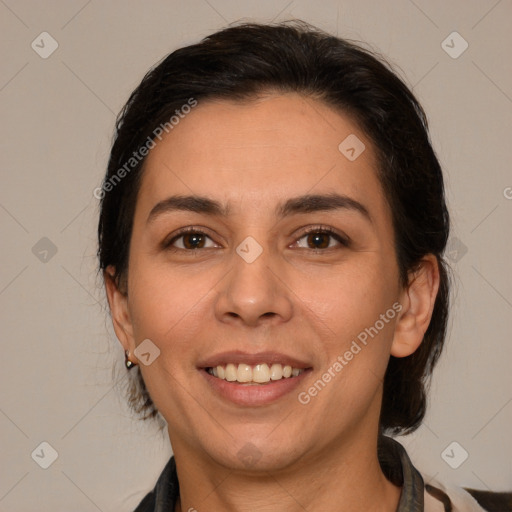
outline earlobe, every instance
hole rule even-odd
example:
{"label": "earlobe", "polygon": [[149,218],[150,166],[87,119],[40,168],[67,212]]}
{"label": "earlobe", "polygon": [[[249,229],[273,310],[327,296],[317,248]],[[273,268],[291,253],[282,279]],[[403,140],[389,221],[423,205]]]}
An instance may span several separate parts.
{"label": "earlobe", "polygon": [[391,348],[391,355],[395,357],[405,357],[410,355],[418,349],[429,326],[431,319],[440,281],[438,260],[434,255],[430,254],[423,258],[415,272],[411,274],[408,286],[402,292],[400,301],[403,307],[396,324],[393,342]]}
{"label": "earlobe", "polygon": [[118,285],[115,280],[114,275],[114,267],[110,266],[104,271],[104,279],[107,297],[109,304],[114,330],[125,351],[133,352],[135,348],[132,324],[128,306],[128,296],[120,290]]}

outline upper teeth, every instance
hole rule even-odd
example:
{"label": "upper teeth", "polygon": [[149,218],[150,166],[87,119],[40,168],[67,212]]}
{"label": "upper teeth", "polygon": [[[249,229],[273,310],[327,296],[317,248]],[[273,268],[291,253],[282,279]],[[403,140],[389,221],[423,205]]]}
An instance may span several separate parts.
{"label": "upper teeth", "polygon": [[264,363],[252,366],[247,364],[234,364],[230,363],[226,365],[220,365],[212,368],[208,368],[208,372],[218,378],[232,382],[236,381],[242,383],[266,383],[284,378],[294,377],[300,375],[305,369],[293,368],[289,365],[283,365],[275,363],[270,366]]}

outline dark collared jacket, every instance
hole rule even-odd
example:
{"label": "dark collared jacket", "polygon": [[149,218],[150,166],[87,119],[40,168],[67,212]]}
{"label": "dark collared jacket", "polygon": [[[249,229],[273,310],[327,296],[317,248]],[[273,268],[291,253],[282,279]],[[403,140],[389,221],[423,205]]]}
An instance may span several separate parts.
{"label": "dark collared jacket", "polygon": [[[412,463],[402,445],[389,437],[385,437],[379,448],[379,460],[386,477],[395,484],[402,487],[401,497],[396,512],[512,512],[512,493],[497,493],[452,487],[448,488],[436,481],[424,479]],[[174,512],[176,502],[179,495],[179,485],[176,470],[175,460],[172,456],[161,474],[153,490],[147,494],[137,507],[134,512]],[[276,512],[280,507],[276,505]]]}

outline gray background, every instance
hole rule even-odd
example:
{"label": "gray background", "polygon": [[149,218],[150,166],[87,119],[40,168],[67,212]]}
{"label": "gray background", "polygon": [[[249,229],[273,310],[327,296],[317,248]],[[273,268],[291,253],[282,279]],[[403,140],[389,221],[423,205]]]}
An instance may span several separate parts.
{"label": "gray background", "polygon": [[[117,376],[123,375],[121,346],[115,338],[105,308],[104,294],[95,272],[95,235],[98,201],[92,196],[104,172],[116,114],[148,68],[176,47],[196,41],[215,30],[242,18],[267,22],[299,17],[341,36],[366,41],[395,63],[426,109],[431,125],[433,142],[446,173],[447,195],[454,223],[450,256],[457,277],[448,343],[432,384],[432,404],[424,425],[416,434],[402,439],[419,469],[443,481],[485,489],[503,490],[512,488],[511,443],[512,398],[511,373],[512,282],[510,269],[512,198],[511,148],[512,80],[510,51],[512,47],[512,1],[339,1],[273,0],[237,2],[233,0],[145,1],[52,0],[47,2],[0,0],[2,63],[0,73],[1,158],[0,221],[3,248],[0,269],[0,306],[2,315],[0,425],[1,436],[0,511],[130,511],[153,485],[171,452],[166,431],[160,436],[155,426],[133,420],[113,381],[112,366],[117,365]],[[42,32],[47,31],[58,43],[58,49],[44,60],[30,45],[34,40],[39,52],[49,51],[51,41]],[[48,442],[59,456],[47,470],[38,466],[52,455],[40,442]],[[457,35],[442,43],[455,30],[470,44],[458,58],[448,55],[461,51],[463,42]],[[465,449],[469,458],[452,470],[463,459]]]}

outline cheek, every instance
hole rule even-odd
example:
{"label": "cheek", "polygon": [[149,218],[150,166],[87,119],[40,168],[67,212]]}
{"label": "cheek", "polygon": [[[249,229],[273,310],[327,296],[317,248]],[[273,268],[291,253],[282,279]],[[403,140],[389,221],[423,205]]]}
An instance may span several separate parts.
{"label": "cheek", "polygon": [[369,253],[364,257],[358,258],[358,261],[334,269],[326,267],[317,271],[313,271],[296,278],[292,288],[302,300],[333,333],[353,337],[366,328],[372,326],[387,309],[391,307],[398,296],[398,278],[392,265],[386,265],[382,262],[377,253]]}
{"label": "cheek", "polygon": [[201,330],[204,326],[205,319],[204,308],[209,296],[205,296],[207,290],[212,288],[215,281],[209,282],[210,277],[199,275],[191,278],[178,271],[173,272],[147,263],[144,267],[132,267],[134,276],[131,288],[129,304],[136,346],[146,339],[150,339],[159,349],[159,356],[148,366],[141,365],[141,372],[148,391],[156,407],[168,421],[175,423],[175,417],[188,417],[195,402],[191,403],[187,380],[193,378],[196,370],[193,364],[200,354],[198,348],[192,341],[201,339]]}
{"label": "cheek", "polygon": [[211,288],[208,275],[198,273],[193,276],[186,275],[178,269],[170,270],[168,266],[156,263],[150,260],[140,261],[134,258],[132,273],[133,278],[129,284],[130,311],[135,331],[146,337],[151,337],[151,334],[160,337],[164,332],[172,330],[174,325],[176,328],[183,319],[194,312],[195,307],[199,306],[199,302],[205,288]]}
{"label": "cheek", "polygon": [[[392,304],[396,296],[395,269],[384,260],[378,252],[370,252],[339,265],[295,265],[283,266],[279,273],[284,285],[278,289],[294,304],[296,312],[310,317],[309,321],[317,323],[319,328],[325,328],[326,340],[353,337],[376,321]],[[215,270],[209,265],[196,264],[192,273],[189,268],[171,267],[165,263],[156,263],[149,258],[135,256],[131,262],[129,304],[136,344],[146,338],[157,340],[164,346],[184,338],[189,339],[207,322],[214,320],[212,316],[216,298],[228,283],[230,276],[225,276],[226,282],[221,278],[227,271],[222,265]]]}
{"label": "cheek", "polygon": [[382,388],[385,373],[388,363],[396,316],[396,312],[391,303],[378,307],[376,302],[370,306],[348,308],[331,321],[336,335],[328,339],[324,337],[321,349],[326,352],[326,357],[315,381],[311,383],[311,387],[302,390],[301,403],[307,402],[318,415],[324,417],[326,422],[336,426],[342,423],[356,422],[365,416],[369,408],[380,402],[379,394]]}
{"label": "cheek", "polygon": [[[307,309],[311,310],[317,320],[317,327],[321,330],[319,352],[323,353],[320,381],[311,392],[321,397],[315,404],[320,409],[329,409],[331,414],[337,418],[348,410],[357,410],[371,402],[372,398],[381,386],[389,358],[397,312],[393,307],[398,297],[398,280],[395,268],[391,265],[384,265],[375,252],[362,259],[359,265],[355,265],[342,269],[338,272],[329,272],[329,278],[318,280],[320,284],[316,287],[311,286],[314,280],[309,278],[309,287],[302,288],[297,294],[303,298],[307,297]],[[331,401],[344,406],[343,410],[331,409],[329,405]],[[325,383],[326,392],[322,391]]]}

